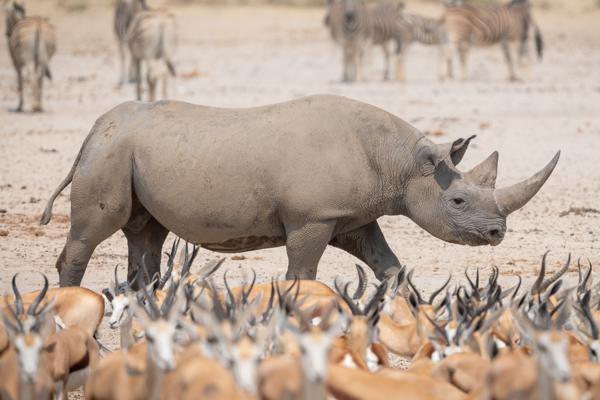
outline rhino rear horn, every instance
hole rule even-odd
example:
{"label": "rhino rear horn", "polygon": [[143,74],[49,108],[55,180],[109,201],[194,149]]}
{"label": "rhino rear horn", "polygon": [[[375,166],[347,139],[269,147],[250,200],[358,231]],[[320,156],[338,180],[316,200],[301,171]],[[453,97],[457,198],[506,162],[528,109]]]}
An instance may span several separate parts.
{"label": "rhino rear horn", "polygon": [[508,187],[494,190],[496,203],[501,214],[505,216],[523,207],[536,194],[546,181],[553,171],[557,163],[560,156],[560,151],[558,151],[550,162],[541,170],[531,177],[523,181]]}
{"label": "rhino rear horn", "polygon": [[498,162],[498,153],[499,152],[495,151],[483,161],[479,164],[474,167],[469,171],[465,173],[465,177],[477,185],[482,187],[489,188],[494,188],[496,183]]}

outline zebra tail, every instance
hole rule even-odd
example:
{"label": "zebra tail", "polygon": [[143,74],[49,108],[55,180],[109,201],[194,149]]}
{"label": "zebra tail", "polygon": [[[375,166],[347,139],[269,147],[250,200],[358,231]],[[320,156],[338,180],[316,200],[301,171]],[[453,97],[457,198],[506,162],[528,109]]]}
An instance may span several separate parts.
{"label": "zebra tail", "polygon": [[166,62],[167,67],[171,76],[175,77],[176,75],[176,71],[174,66],[171,60],[167,59]]}
{"label": "zebra tail", "polygon": [[538,26],[536,24],[535,26],[535,42],[536,50],[538,57],[539,60],[542,60],[543,56],[543,48],[544,46],[542,36]]}

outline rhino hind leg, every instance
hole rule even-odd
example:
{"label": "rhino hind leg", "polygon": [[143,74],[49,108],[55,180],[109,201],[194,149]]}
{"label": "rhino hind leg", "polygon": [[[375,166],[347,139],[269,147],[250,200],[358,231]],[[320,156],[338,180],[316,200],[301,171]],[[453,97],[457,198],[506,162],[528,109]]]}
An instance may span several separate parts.
{"label": "rhino hind leg", "polygon": [[106,218],[105,213],[90,209],[93,207],[86,207],[87,212],[80,209],[72,213],[71,228],[64,248],[57,261],[56,265],[59,275],[59,283],[61,287],[68,286],[79,286],[83,278],[88,263],[97,245],[109,237],[114,233],[126,222],[128,214],[128,210]]}
{"label": "rhino hind leg", "polygon": [[[75,175],[71,188],[71,225],[66,244],[56,264],[59,275],[60,287],[80,285],[89,260],[97,245],[108,238],[124,226],[130,218],[132,206],[132,197],[131,178],[128,170],[118,163],[107,164],[103,158],[98,160],[94,159],[86,160],[87,171],[96,171],[101,172],[82,177]],[[82,168],[83,160],[78,167]],[[109,175],[114,179],[106,179]]]}
{"label": "rhino hind leg", "polygon": [[388,245],[376,220],[362,227],[350,232],[338,235],[329,243],[333,246],[337,247],[348,252],[367,264],[373,271],[378,280],[384,280],[400,268],[400,262]]}
{"label": "rhino hind leg", "polygon": [[316,279],[318,263],[328,243],[331,239],[335,225],[335,221],[326,221],[324,222],[309,223],[296,227],[294,226],[290,227],[286,226],[286,249],[289,261],[286,279],[308,279],[312,280]]}

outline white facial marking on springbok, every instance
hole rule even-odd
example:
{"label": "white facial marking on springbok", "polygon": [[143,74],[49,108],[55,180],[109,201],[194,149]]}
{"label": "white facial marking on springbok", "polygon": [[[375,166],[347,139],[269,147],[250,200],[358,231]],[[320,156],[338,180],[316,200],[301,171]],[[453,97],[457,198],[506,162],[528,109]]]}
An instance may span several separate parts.
{"label": "white facial marking on springbok", "polygon": [[148,350],[159,369],[167,371],[171,370],[175,367],[174,346],[174,341],[176,330],[175,325],[168,321],[160,319],[149,324],[146,328],[145,335],[148,345]]}
{"label": "white facial marking on springbok", "polygon": [[17,335],[14,340],[15,349],[17,353],[17,357],[22,379],[29,383],[34,382],[36,377],[39,366],[41,352],[43,347],[43,341],[39,335],[29,333],[24,335]]}
{"label": "white facial marking on springbok", "polygon": [[129,311],[129,298],[124,294],[119,294],[114,297],[110,303],[112,310],[112,314],[108,322],[111,329],[115,329],[119,327],[122,323],[123,319]]}
{"label": "white facial marking on springbok", "polygon": [[312,330],[297,337],[301,352],[301,361],[304,373],[308,381],[316,383],[323,382],[327,377],[329,358],[329,353],[332,342],[335,336],[328,332],[322,332],[319,330]]}
{"label": "white facial marking on springbok", "polygon": [[251,394],[256,394],[258,389],[257,385],[258,379],[258,365],[263,354],[263,350],[259,344],[255,343],[249,337],[244,336],[231,346],[231,358],[234,377],[239,386],[245,391]]}
{"label": "white facial marking on springbok", "polygon": [[535,349],[540,360],[540,364],[545,368],[546,372],[552,376],[556,380],[564,382],[568,381],[571,377],[571,368],[568,357],[568,341],[565,336],[557,332],[545,332],[540,333],[535,343]]}

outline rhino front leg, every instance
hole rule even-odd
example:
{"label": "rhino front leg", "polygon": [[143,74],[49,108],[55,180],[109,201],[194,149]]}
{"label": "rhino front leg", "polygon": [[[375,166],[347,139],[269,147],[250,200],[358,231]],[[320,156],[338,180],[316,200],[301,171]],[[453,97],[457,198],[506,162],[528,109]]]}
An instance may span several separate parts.
{"label": "rhino front leg", "polygon": [[377,222],[378,221],[374,221],[362,227],[348,233],[337,235],[330,243],[331,245],[342,249],[348,252],[363,261],[372,269],[379,280],[384,280],[400,267],[400,263],[398,259],[389,247]]}
{"label": "rhino front leg", "polygon": [[289,261],[286,275],[286,279],[308,279],[312,280],[316,279],[318,263],[327,245],[331,239],[335,225],[335,221],[326,221],[322,222],[308,223],[298,227],[286,227],[286,249]]}

